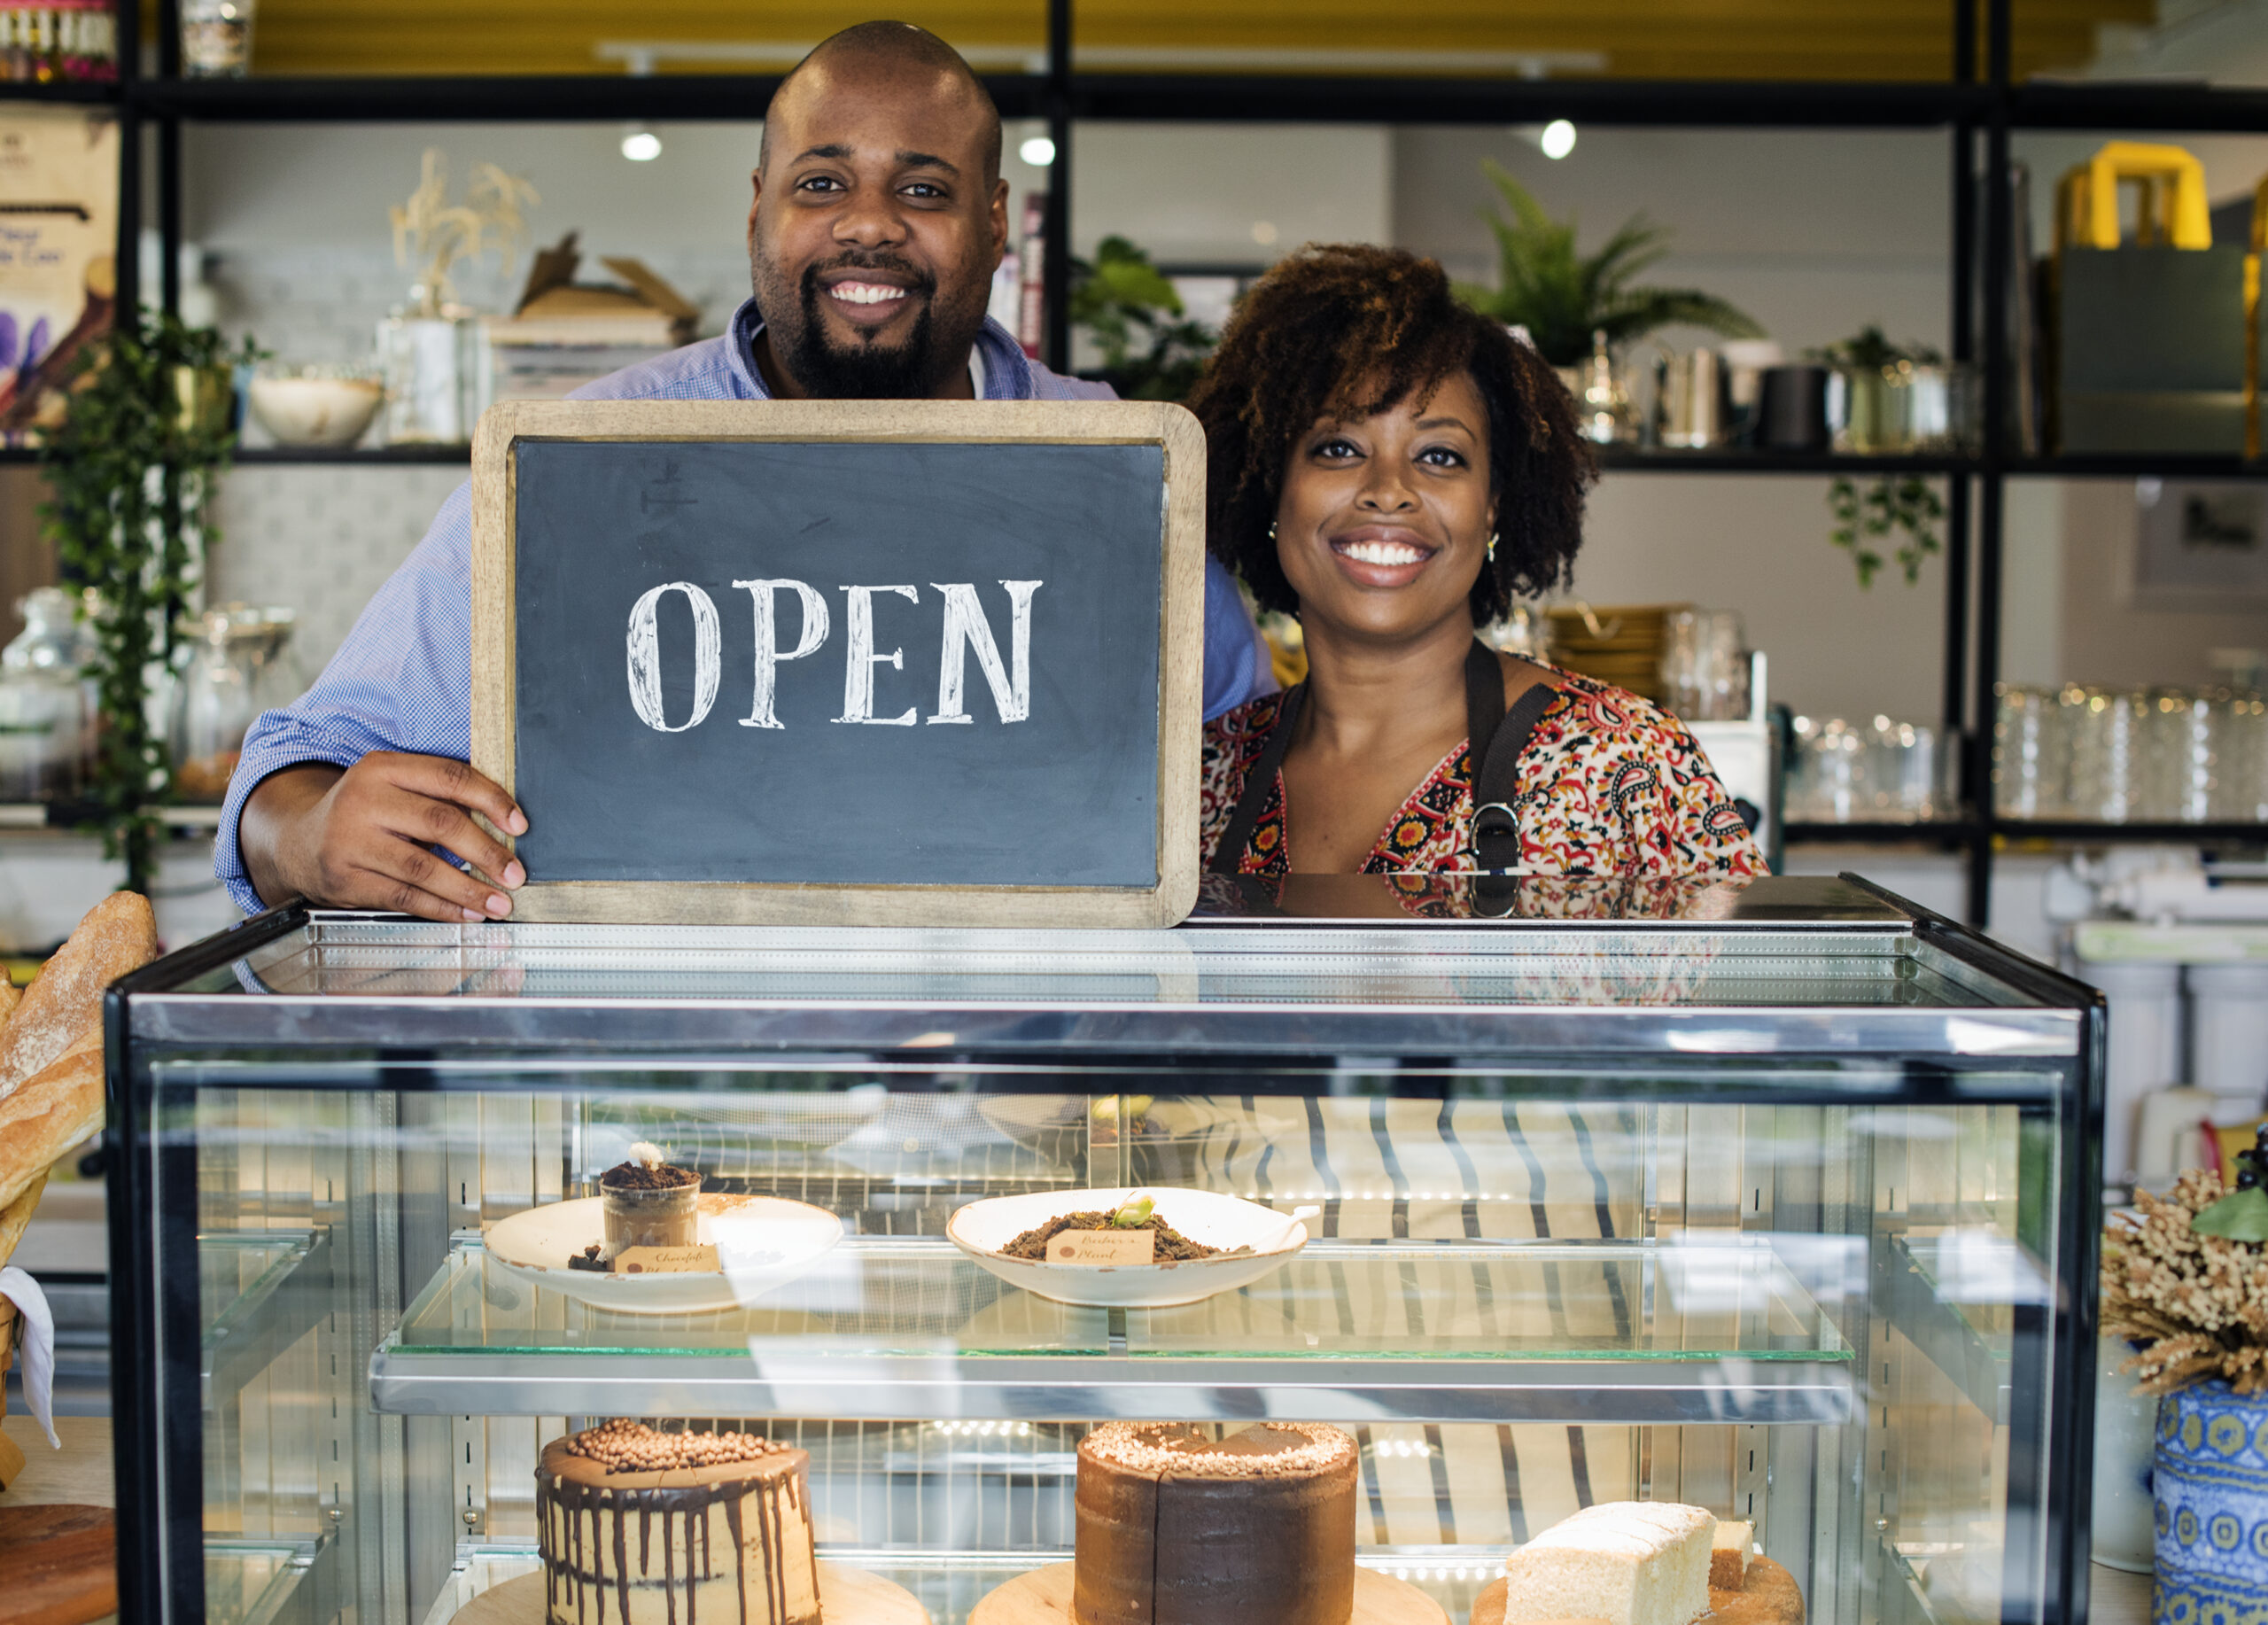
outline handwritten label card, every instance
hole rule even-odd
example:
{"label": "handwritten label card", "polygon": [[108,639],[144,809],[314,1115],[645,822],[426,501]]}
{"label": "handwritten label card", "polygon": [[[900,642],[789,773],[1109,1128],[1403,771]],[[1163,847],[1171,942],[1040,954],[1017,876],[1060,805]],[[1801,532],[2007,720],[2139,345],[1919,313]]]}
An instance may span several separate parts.
{"label": "handwritten label card", "polygon": [[1149,1265],[1154,1262],[1156,1232],[1146,1229],[1108,1229],[1099,1231],[1062,1232],[1049,1240],[1047,1247],[1048,1263],[1110,1266]]}
{"label": "handwritten label card", "polygon": [[689,1247],[632,1247],[622,1249],[613,1260],[614,1271],[618,1274],[657,1272],[718,1272],[721,1269],[718,1248],[712,1244]]}

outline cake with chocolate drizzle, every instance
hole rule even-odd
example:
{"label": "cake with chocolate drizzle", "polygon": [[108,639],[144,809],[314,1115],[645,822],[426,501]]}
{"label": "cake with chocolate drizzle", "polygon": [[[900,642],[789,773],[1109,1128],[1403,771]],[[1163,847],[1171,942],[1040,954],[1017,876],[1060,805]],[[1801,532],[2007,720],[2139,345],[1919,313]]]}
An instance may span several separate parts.
{"label": "cake with chocolate drizzle", "polygon": [[1097,1427],[1078,1450],[1073,1614],[1076,1625],[1347,1625],[1354,1606],[1357,1450],[1351,1436],[1325,1424],[1269,1422],[1218,1438],[1196,1425],[1113,1422]]}
{"label": "cake with chocolate drizzle", "polygon": [[819,1625],[821,1616],[804,1451],[750,1434],[663,1432],[618,1418],[546,1446],[538,1472],[539,1545],[547,1581],[547,1619],[555,1625]]}

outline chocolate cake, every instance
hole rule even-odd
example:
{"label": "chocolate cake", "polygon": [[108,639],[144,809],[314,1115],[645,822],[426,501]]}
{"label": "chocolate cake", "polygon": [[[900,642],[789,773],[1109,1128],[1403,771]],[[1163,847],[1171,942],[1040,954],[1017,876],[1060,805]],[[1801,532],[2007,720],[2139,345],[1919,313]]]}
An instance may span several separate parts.
{"label": "chocolate cake", "polygon": [[619,1419],[548,1444],[538,1470],[539,1545],[547,1579],[547,1619],[555,1625],[818,1625],[821,1619],[804,1451],[742,1433],[662,1433],[633,1422]]}
{"label": "chocolate cake", "polygon": [[1218,1440],[1194,1425],[1107,1423],[1089,1435],[1078,1450],[1073,1616],[1078,1625],[1348,1625],[1354,1611],[1357,1453],[1353,1438],[1332,1427],[1302,1423],[1262,1423]]}

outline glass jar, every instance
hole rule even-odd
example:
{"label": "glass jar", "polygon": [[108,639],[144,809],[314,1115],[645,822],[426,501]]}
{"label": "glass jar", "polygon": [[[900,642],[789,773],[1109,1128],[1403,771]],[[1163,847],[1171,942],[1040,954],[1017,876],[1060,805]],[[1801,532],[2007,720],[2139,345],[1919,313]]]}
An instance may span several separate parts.
{"label": "glass jar", "polygon": [[176,631],[188,653],[175,686],[168,733],[176,801],[191,804],[219,802],[224,797],[247,730],[261,711],[291,699],[294,688],[284,654],[295,617],[290,609],[231,603],[183,619]]}
{"label": "glass jar", "polygon": [[2021,819],[2050,819],[2064,814],[2069,741],[2060,693],[2052,688],[2004,683],[1998,686],[1992,772],[1994,810],[2002,816]]}
{"label": "glass jar", "polygon": [[[685,1248],[698,1245],[698,1200],[702,1183],[699,1176],[685,1170],[642,1167],[627,1162],[600,1176],[605,1258],[616,1259],[625,1248],[636,1247]],[[682,1182],[664,1186],[641,1186],[629,1182],[632,1176],[684,1175]]]}
{"label": "glass jar", "polygon": [[2062,704],[2072,722],[2070,747],[2070,815],[2077,819],[2120,823],[2140,820],[2154,706],[2149,696],[2140,691],[2085,688],[2067,692]]}
{"label": "glass jar", "polygon": [[1799,716],[1793,719],[1794,755],[1790,783],[1786,790],[1784,813],[1788,820],[1845,823],[1868,820],[1873,804],[1871,769],[1865,737],[1841,719],[1815,719]]}
{"label": "glass jar", "polygon": [[2221,764],[2210,805],[2210,818],[2218,822],[2268,822],[2268,699],[2258,693],[2241,690],[2231,693],[2223,714]]}
{"label": "glass jar", "polygon": [[63,799],[78,795],[84,788],[94,742],[94,696],[82,671],[96,653],[90,631],[77,620],[78,600],[60,587],[39,587],[17,603],[26,629],[0,653],[0,801]]}
{"label": "glass jar", "polygon": [[244,77],[248,75],[256,0],[182,0],[179,23],[182,69],[190,77]]}
{"label": "glass jar", "polygon": [[1680,609],[1666,618],[1658,674],[1666,708],[1682,721],[1737,720],[1746,718],[1750,709],[1750,664],[1742,619],[1736,611]]}

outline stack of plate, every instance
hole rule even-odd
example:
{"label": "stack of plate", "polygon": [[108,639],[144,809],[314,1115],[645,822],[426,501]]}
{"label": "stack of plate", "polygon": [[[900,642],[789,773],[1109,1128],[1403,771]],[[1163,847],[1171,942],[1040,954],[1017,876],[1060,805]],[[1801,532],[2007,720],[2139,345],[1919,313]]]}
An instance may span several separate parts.
{"label": "stack of plate", "polygon": [[1621,607],[1592,607],[1579,605],[1553,607],[1549,612],[1552,658],[1561,666],[1658,702],[1664,698],[1659,670],[1662,643],[1667,618],[1684,604]]}

